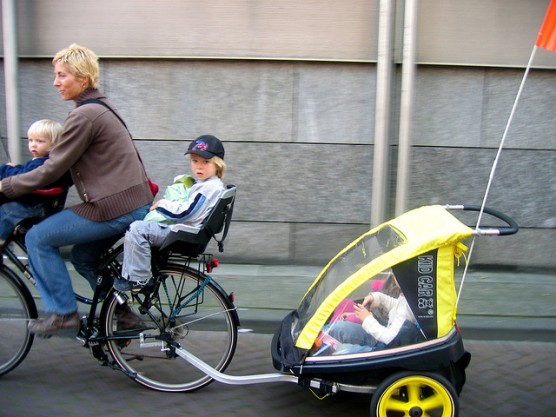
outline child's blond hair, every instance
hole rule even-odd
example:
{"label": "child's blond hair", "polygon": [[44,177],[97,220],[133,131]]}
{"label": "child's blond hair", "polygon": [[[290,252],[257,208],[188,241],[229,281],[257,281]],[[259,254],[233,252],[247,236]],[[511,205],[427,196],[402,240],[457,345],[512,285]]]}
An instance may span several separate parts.
{"label": "child's blond hair", "polygon": [[43,119],[34,122],[28,129],[27,136],[36,136],[49,141],[51,148],[55,144],[62,132],[63,128],[61,124],[55,121],[48,119]]}
{"label": "child's blond hair", "polygon": [[217,156],[215,156],[210,159],[211,162],[215,164],[216,168],[216,174],[221,180],[224,176],[226,168],[226,164],[224,160]]}

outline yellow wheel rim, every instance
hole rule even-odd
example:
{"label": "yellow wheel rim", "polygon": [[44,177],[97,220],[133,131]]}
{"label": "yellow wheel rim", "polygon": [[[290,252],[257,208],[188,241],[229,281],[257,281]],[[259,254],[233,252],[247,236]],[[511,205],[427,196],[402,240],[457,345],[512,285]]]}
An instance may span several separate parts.
{"label": "yellow wheel rim", "polygon": [[448,390],[439,382],[432,378],[424,376],[408,376],[397,380],[388,387],[382,394],[379,400],[377,410],[377,415],[381,417],[400,417],[404,416],[411,417],[448,417],[454,415],[454,405],[452,396]]}

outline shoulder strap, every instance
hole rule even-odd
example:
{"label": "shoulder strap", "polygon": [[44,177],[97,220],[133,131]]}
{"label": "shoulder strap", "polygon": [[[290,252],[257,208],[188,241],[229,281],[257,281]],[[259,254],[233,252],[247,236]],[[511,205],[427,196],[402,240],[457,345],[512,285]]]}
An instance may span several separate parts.
{"label": "shoulder strap", "polygon": [[81,102],[79,106],[86,105],[84,104],[94,103],[99,104],[105,107],[113,113],[118,119],[126,128],[129,131],[126,124],[123,120],[108,104],[101,100],[96,98],[91,98],[93,99],[88,99]]}
{"label": "shoulder strap", "polygon": [[130,137],[132,139],[132,143],[135,149],[139,160],[143,166],[147,180],[151,189],[153,196],[157,194],[158,190],[158,185],[152,182],[149,178],[147,174],[145,169],[144,164],[137,148],[134,142],[131,134],[126,124],[120,116],[106,103],[99,99],[93,98],[82,101],[79,105],[80,106],[87,104],[99,104],[103,106],[109,110],[114,114],[127,130]]}

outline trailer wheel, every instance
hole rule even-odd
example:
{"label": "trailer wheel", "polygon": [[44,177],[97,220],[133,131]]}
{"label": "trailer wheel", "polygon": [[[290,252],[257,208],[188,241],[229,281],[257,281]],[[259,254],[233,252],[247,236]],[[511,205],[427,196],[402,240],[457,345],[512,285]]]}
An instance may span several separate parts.
{"label": "trailer wheel", "polygon": [[459,409],[459,399],[453,386],[447,379],[440,375],[432,373],[399,372],[390,376],[381,382],[372,396],[370,413],[371,417],[419,417],[423,416],[442,417],[457,417]]}

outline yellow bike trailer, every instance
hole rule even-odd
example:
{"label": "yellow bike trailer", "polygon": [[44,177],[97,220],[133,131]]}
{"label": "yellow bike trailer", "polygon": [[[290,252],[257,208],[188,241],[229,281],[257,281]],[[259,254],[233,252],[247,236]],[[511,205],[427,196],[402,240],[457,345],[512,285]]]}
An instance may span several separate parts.
{"label": "yellow bike trailer", "polygon": [[[463,242],[474,235],[509,235],[517,232],[517,225],[512,219],[495,210],[484,208],[484,212],[503,225],[475,229],[466,225],[452,214],[455,210],[480,211],[480,207],[467,205],[449,206],[432,205],[414,209],[363,234],[338,253],[320,273],[306,293],[297,309],[285,317],[273,340],[271,349],[274,367],[278,370],[298,377],[298,383],[326,394],[342,390],[372,394],[371,416],[425,415],[456,416],[458,411],[458,396],[465,382],[465,370],[472,356],[465,351],[462,338],[456,323],[457,298],[455,284],[455,267],[467,250]],[[374,302],[361,307],[368,298]],[[362,315],[363,308],[370,311]]]}
{"label": "yellow bike trailer", "polygon": [[[454,273],[455,265],[467,249],[463,242],[474,235],[507,235],[517,233],[517,224],[510,218],[495,210],[466,205],[450,206],[435,205],[418,208],[382,224],[359,237],[337,254],[320,273],[301,300],[299,307],[283,319],[272,340],[271,351],[273,365],[279,372],[266,374],[233,376],[223,373],[193,354],[186,345],[175,344],[175,353],[211,378],[225,384],[240,385],[280,382],[295,383],[323,396],[343,391],[371,395],[371,417],[425,416],[457,417],[459,408],[459,395],[465,382],[465,370],[472,356],[465,349],[456,321],[457,302]],[[470,227],[451,214],[456,210],[485,213],[503,226]]]}

